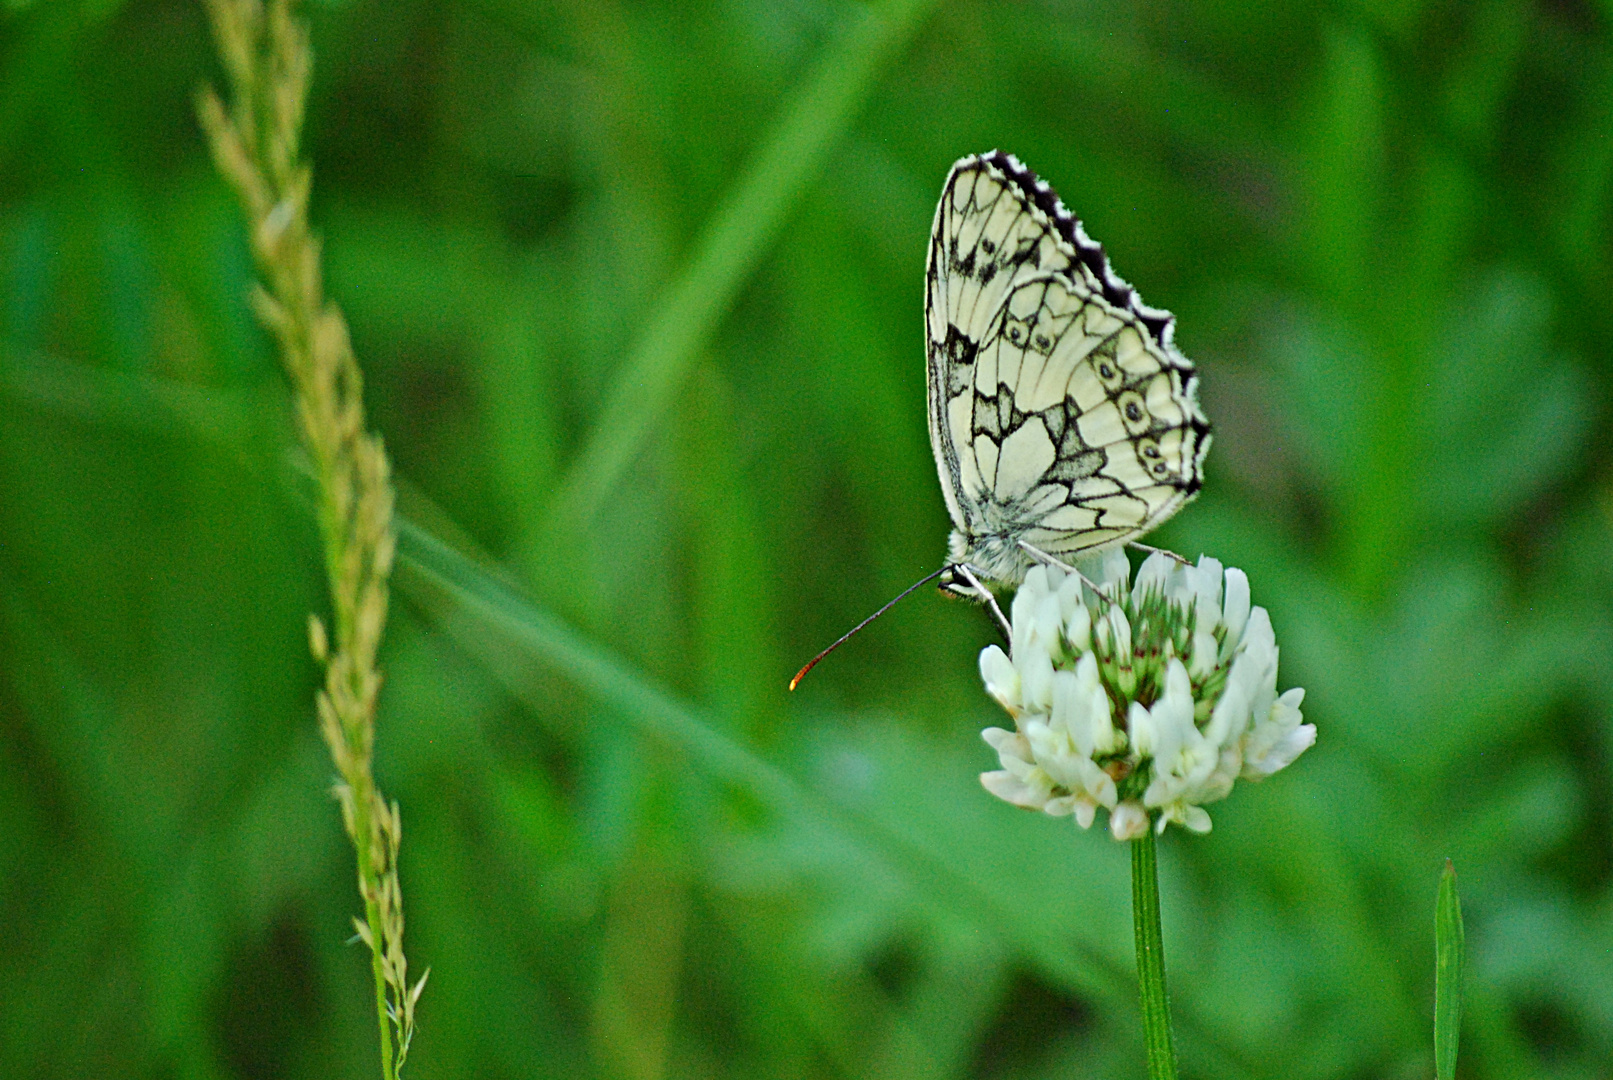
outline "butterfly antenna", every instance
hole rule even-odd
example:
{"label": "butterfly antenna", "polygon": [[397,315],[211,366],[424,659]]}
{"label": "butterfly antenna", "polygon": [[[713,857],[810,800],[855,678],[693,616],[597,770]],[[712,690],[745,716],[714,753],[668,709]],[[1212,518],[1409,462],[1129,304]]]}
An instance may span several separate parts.
{"label": "butterfly antenna", "polygon": [[792,692],[810,670],[829,654],[867,625],[875,620],[904,598],[920,587],[940,576],[948,568],[944,566],[910,586],[871,615],[867,617],[814,657],[790,681],[789,688]]}

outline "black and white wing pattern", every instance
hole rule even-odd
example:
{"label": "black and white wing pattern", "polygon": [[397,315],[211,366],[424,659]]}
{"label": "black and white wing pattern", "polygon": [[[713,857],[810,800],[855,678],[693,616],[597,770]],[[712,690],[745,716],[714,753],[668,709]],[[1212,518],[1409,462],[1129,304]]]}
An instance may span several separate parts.
{"label": "black and white wing pattern", "polygon": [[1195,368],[1172,344],[1173,315],[1144,306],[1133,289],[1113,273],[1103,252],[1047,185],[1011,155],[994,152],[961,159],[948,177],[935,217],[926,273],[929,427],[940,480],[952,520],[951,560],[998,584],[1018,585],[1036,560],[1026,546],[1065,562],[1136,539],[1170,517],[1199,491],[1211,429],[1197,402]]}

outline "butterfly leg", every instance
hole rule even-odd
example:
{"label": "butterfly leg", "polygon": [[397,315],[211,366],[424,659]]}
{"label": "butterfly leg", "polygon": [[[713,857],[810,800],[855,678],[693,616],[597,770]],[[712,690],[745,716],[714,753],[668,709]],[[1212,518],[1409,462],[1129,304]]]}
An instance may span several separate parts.
{"label": "butterfly leg", "polygon": [[967,565],[960,563],[953,567],[965,578],[983,601],[989,606],[1008,638],[1012,641],[1012,630],[1011,625],[1002,612],[993,594],[984,586],[973,572]]}
{"label": "butterfly leg", "polygon": [[1034,558],[1044,564],[1061,570],[1076,577],[1096,595],[1106,602],[1110,602],[1110,598],[1099,586],[1073,566],[1039,549],[1025,541],[1021,540],[1018,545]]}
{"label": "butterfly leg", "polygon": [[1126,546],[1151,554],[1163,554],[1182,565],[1187,566],[1193,565],[1189,560],[1171,551],[1135,541],[1128,541]]}

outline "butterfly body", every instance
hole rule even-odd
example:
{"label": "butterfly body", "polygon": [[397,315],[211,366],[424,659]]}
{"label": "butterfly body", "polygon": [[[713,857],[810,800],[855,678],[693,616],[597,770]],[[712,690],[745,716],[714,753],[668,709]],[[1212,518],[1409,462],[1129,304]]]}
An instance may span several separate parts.
{"label": "butterfly body", "polygon": [[946,589],[977,596],[971,577],[1015,587],[1038,561],[1068,561],[1136,539],[1171,516],[1198,492],[1211,431],[1197,402],[1195,369],[1172,344],[1173,316],[1144,306],[1132,288],[1113,274],[1103,252],[1045,184],[1010,155],[995,152],[963,159],[952,168],[937,210],[926,272],[927,379],[931,441],[952,523]]}

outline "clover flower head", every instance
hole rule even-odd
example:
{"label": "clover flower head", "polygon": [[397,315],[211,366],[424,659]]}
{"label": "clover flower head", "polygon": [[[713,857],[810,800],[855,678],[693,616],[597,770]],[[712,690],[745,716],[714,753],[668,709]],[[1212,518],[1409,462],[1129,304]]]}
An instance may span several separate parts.
{"label": "clover flower head", "polygon": [[1132,575],[1124,552],[1118,549],[1084,562],[1081,569],[1097,593],[1078,576],[1040,565],[1031,570],[1012,601],[1010,652],[991,645],[980,654],[980,669],[987,691],[1014,718],[1014,730],[992,727],[982,733],[1003,766],[980,777],[987,791],[1015,805],[1073,817],[1086,829],[1100,806],[1107,810],[1111,833],[1118,840],[1136,839],[1154,822],[1160,831],[1172,822],[1200,834],[1212,826],[1203,805],[1227,797],[1236,779],[1259,780],[1287,766],[1315,741],[1315,726],[1302,722],[1302,689],[1276,690],[1278,652],[1268,613],[1251,605],[1247,576],[1206,556],[1191,566],[1156,551]]}

